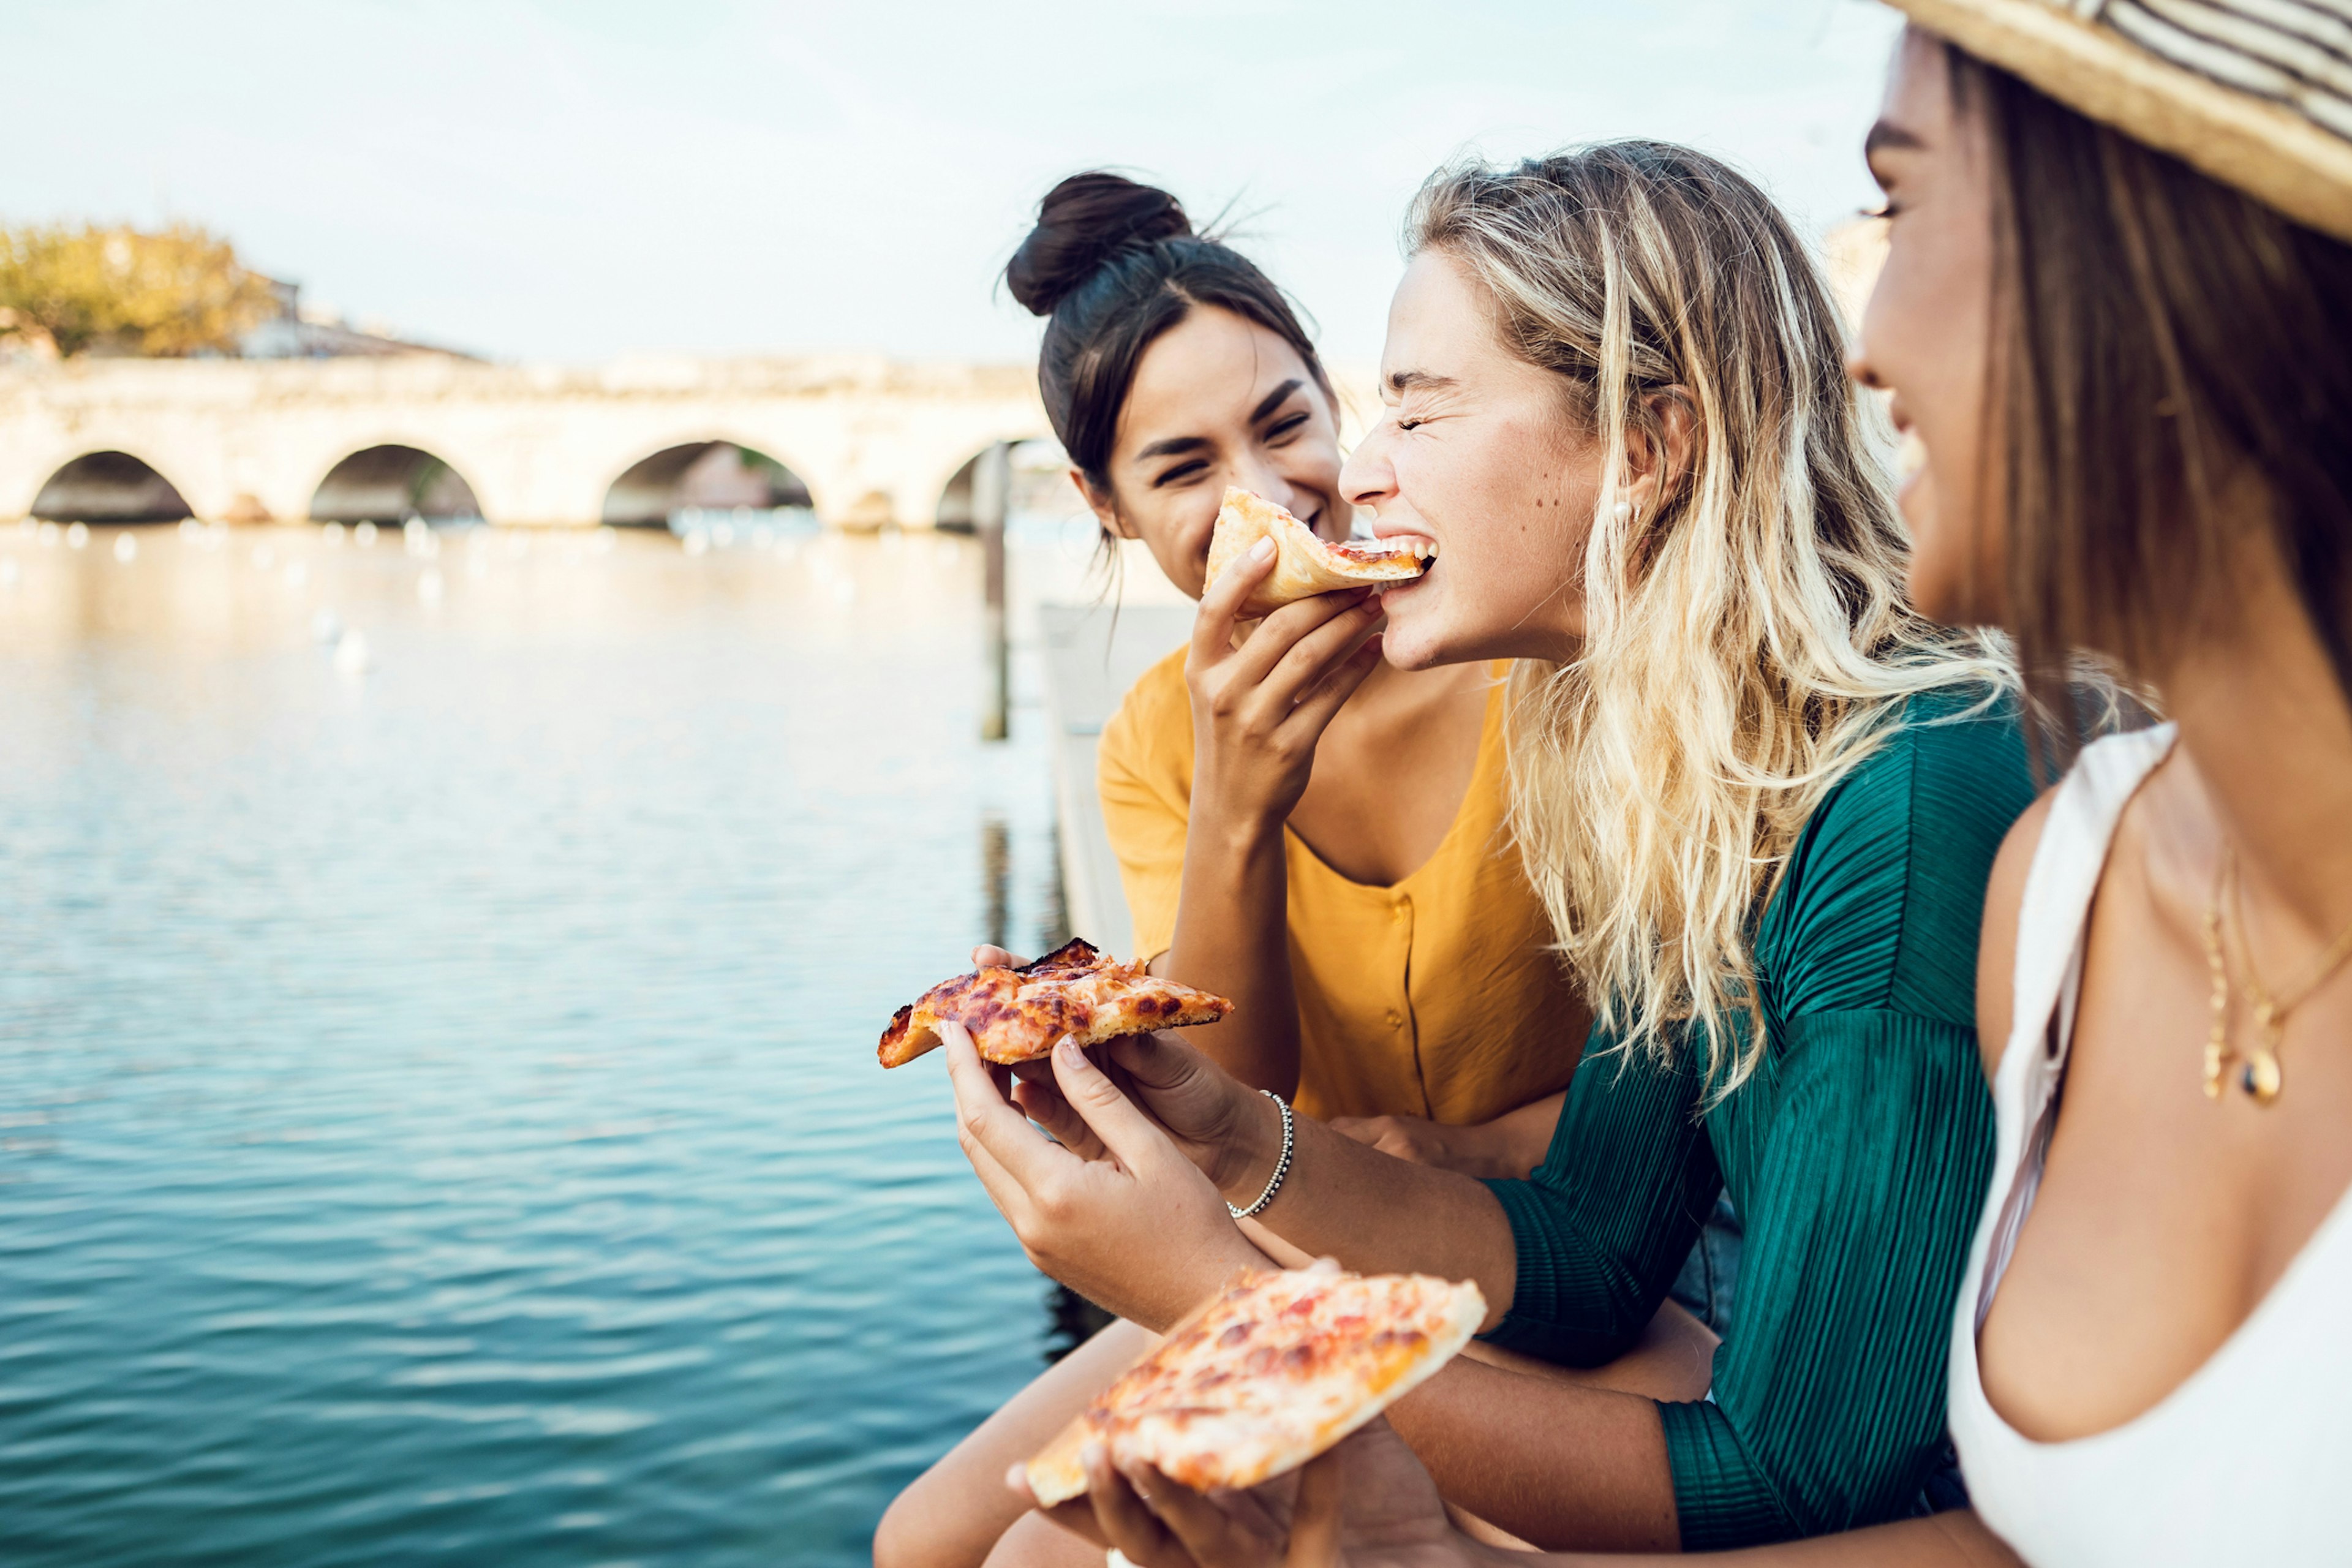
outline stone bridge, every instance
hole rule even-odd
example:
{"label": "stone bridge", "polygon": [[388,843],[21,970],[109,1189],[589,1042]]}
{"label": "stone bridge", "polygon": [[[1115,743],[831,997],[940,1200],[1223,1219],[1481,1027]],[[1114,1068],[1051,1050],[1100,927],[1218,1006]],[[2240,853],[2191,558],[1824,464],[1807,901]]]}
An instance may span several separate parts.
{"label": "stone bridge", "polygon": [[492,365],[420,355],[299,361],[88,361],[0,366],[0,521],[37,514],[101,521],[184,516],[251,521],[471,513],[500,525],[568,525],[660,521],[677,504],[807,504],[833,525],[927,527],[969,515],[970,464],[992,443],[1049,434],[1027,367],[911,363],[856,355],[767,360],[632,359],[588,369]]}

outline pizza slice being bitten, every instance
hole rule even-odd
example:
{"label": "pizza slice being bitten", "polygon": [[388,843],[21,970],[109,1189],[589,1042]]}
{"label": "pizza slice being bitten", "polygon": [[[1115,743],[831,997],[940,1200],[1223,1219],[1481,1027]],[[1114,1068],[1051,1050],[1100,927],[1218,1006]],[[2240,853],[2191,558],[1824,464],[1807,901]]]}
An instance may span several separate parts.
{"label": "pizza slice being bitten", "polygon": [[941,1044],[936,1024],[950,1019],[969,1028],[982,1058],[1006,1066],[1046,1056],[1060,1037],[1072,1036],[1083,1047],[1135,1033],[1215,1022],[1231,1012],[1233,1004],[1225,998],[1150,974],[1141,962],[1122,963],[1076,939],[1048,955],[1019,968],[991,966],[935,984],[912,1005],[899,1008],[882,1035],[877,1056],[885,1068],[903,1065]]}
{"label": "pizza slice being bitten", "polygon": [[1475,1333],[1486,1309],[1476,1285],[1419,1275],[1361,1276],[1339,1271],[1328,1258],[1307,1269],[1248,1274],[1168,1334],[1160,1345],[1112,1384],[1024,1467],[1038,1506],[1052,1507],[1088,1489],[1080,1455],[1089,1440],[1104,1443],[1116,1459],[1140,1459],[1194,1490],[1257,1486],[1324,1453],[1440,1369]]}
{"label": "pizza slice being bitten", "polygon": [[1243,617],[1260,617],[1286,604],[1339,589],[1412,580],[1423,573],[1436,552],[1433,542],[1417,537],[1337,542],[1323,539],[1286,510],[1250,491],[1228,486],[1211,540],[1206,570],[1212,582],[1262,538],[1273,537],[1277,550],[1273,568],[1240,608]]}

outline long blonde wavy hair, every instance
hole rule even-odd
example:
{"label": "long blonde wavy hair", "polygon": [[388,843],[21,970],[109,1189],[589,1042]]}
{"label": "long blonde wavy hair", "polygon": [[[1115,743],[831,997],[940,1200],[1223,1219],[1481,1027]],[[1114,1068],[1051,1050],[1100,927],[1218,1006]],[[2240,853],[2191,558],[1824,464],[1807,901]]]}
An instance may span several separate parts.
{"label": "long blonde wavy hair", "polygon": [[[1785,218],[1756,184],[1711,157],[1670,144],[1632,142],[1590,146],[1503,169],[1472,163],[1440,170],[1421,190],[1409,218],[1408,248],[1447,255],[1491,294],[1502,339],[1514,353],[1560,377],[1570,419],[1600,447],[1601,491],[1580,568],[1586,639],[1570,662],[1518,661],[1508,687],[1512,828],[1564,954],[1619,1044],[1671,1058],[1685,1030],[1705,1039],[1712,1095],[1726,1096],[1751,1076],[1768,1048],[1749,948],[1750,932],[1806,821],[1830,790],[1878,744],[1905,699],[1930,689],[1972,682],[1989,700],[2018,684],[2000,645],[1927,624],[1905,602],[1906,540],[1844,359],[1841,323],[1814,263]],[[1688,413],[1688,454],[1646,512],[1619,515],[1633,441],[1667,452],[1660,400],[1678,401]],[[1733,1019],[1743,1013],[1751,1025],[1735,1050]]]}

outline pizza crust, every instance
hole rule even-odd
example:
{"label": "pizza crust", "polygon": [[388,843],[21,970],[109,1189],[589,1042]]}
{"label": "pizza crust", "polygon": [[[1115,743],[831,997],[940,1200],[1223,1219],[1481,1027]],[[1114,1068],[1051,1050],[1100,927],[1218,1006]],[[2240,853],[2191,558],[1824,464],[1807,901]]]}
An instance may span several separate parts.
{"label": "pizza crust", "polygon": [[1327,1258],[1310,1269],[1247,1274],[1173,1329],[1156,1348],[1108,1388],[1024,1467],[1030,1489],[1039,1507],[1052,1507],[1088,1489],[1080,1454],[1089,1442],[1105,1443],[1115,1459],[1140,1459],[1195,1490],[1255,1487],[1324,1453],[1435,1373],[1475,1335],[1486,1309],[1476,1285],[1417,1275],[1361,1276],[1341,1272]]}
{"label": "pizza crust", "polygon": [[1272,537],[1277,548],[1274,566],[1240,609],[1244,619],[1262,616],[1283,605],[1339,589],[1418,578],[1437,551],[1433,540],[1402,536],[1391,541],[1354,541],[1338,543],[1323,539],[1285,509],[1248,490],[1228,487],[1210,543],[1206,573],[1212,583],[1262,538]]}
{"label": "pizza crust", "polygon": [[1085,1047],[1129,1035],[1214,1022],[1232,1012],[1228,999],[1150,974],[1141,962],[1119,963],[1084,942],[1076,940],[1024,967],[986,967],[934,985],[915,1003],[899,1008],[882,1035],[877,1055],[885,1068],[904,1065],[941,1044],[936,1025],[949,1019],[965,1025],[983,1059],[1004,1066],[1045,1057],[1066,1035]]}

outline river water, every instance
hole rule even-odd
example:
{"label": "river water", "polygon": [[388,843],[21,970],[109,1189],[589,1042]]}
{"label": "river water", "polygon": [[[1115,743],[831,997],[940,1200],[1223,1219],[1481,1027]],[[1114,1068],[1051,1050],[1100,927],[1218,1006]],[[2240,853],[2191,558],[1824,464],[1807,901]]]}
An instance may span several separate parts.
{"label": "river water", "polygon": [[[984,746],[979,734],[980,560],[968,541],[753,531],[693,552],[667,534],[385,533],[368,546],[317,529],[0,532],[0,1562],[30,1564],[852,1564],[890,1493],[1039,1367],[1053,1333],[1046,1294],[960,1158],[937,1058],[884,1075],[872,1050],[887,1015],[986,938],[1036,947],[1058,922],[1049,784],[1034,703],[1016,710],[1013,742]],[[1015,560],[1020,574],[1072,576],[1073,552],[1048,540]]]}

